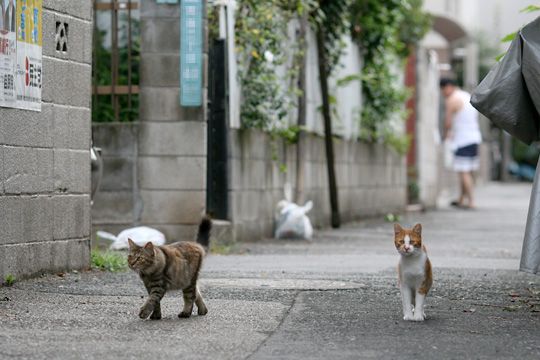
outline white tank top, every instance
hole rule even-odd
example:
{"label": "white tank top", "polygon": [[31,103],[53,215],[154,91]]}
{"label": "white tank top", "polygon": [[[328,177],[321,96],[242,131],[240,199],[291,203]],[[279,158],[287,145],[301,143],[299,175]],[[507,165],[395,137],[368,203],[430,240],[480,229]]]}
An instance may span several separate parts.
{"label": "white tank top", "polygon": [[463,107],[458,112],[454,114],[453,123],[453,144],[455,148],[458,148],[474,144],[478,144],[482,142],[482,139],[478,121],[478,112],[470,103],[471,96],[468,92],[461,90],[456,90],[458,95],[463,102]]}

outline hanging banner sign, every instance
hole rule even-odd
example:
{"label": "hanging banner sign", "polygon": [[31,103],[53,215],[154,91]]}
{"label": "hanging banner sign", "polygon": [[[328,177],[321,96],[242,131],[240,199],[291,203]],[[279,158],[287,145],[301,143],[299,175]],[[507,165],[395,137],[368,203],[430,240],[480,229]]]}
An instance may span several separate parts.
{"label": "hanging banner sign", "polygon": [[9,107],[15,107],[16,103],[15,83],[16,57],[16,2],[13,0],[0,0],[0,106]]}
{"label": "hanging banner sign", "polygon": [[181,0],[180,39],[181,39],[180,50],[180,102],[181,106],[190,107],[197,107],[202,105],[202,79],[203,71],[202,67],[203,45],[203,40],[202,36],[203,30],[203,0]]}
{"label": "hanging banner sign", "polygon": [[0,0],[0,106],[37,111],[41,111],[42,69],[42,0]]}
{"label": "hanging banner sign", "polygon": [[15,88],[17,96],[17,108],[39,111],[41,110],[42,80],[42,0],[17,0],[17,63]]}

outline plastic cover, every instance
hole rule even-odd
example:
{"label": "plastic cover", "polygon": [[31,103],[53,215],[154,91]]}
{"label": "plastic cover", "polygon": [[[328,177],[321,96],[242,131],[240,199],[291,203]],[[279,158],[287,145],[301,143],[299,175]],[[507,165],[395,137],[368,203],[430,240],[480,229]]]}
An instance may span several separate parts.
{"label": "plastic cover", "polygon": [[473,92],[471,100],[471,104],[495,124],[520,140],[528,144],[539,139],[539,132],[540,116],[537,109],[540,109],[540,49],[538,45],[540,37],[540,17],[523,28],[512,42],[508,51],[501,61],[493,67],[489,73]]}

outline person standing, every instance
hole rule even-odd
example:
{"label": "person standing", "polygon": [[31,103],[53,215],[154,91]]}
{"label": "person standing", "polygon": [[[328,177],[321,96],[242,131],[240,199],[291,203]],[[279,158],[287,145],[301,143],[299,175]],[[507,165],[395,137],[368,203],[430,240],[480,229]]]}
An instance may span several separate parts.
{"label": "person standing", "polygon": [[453,166],[458,175],[461,190],[459,199],[453,202],[452,205],[462,208],[475,208],[474,195],[474,179],[473,172],[477,171],[479,167],[478,147],[482,140],[478,119],[478,113],[470,103],[471,94],[459,88],[453,79],[443,78],[440,81],[441,92],[445,98],[445,140],[449,140],[455,150]]}

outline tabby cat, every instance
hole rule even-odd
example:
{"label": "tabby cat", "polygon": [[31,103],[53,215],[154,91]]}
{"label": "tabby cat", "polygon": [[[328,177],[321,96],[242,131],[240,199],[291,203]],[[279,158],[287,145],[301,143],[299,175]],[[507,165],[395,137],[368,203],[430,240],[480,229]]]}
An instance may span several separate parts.
{"label": "tabby cat", "polygon": [[394,224],[395,237],[394,241],[396,248],[401,256],[398,267],[399,282],[402,301],[404,320],[413,321],[424,321],[425,317],[424,308],[424,304],[425,298],[432,285],[432,273],[431,264],[428,258],[425,246],[422,245],[422,228],[421,224],[417,224],[411,229],[404,229],[398,224]]}
{"label": "tabby cat", "polygon": [[203,246],[208,246],[212,224],[210,218],[204,218],[199,225],[197,239],[198,244],[194,242],[179,242],[161,246],[155,246],[150,242],[143,246],[138,246],[129,238],[129,245],[128,264],[131,269],[138,273],[144,284],[149,295],[147,300],[140,310],[139,315],[140,319],[152,319],[157,320],[161,319],[160,301],[168,290],[176,290],[180,289],[183,291],[184,307],[178,317],[186,318],[191,316],[195,302],[199,315],[205,315],[208,311],[196,283],[205,253]]}

